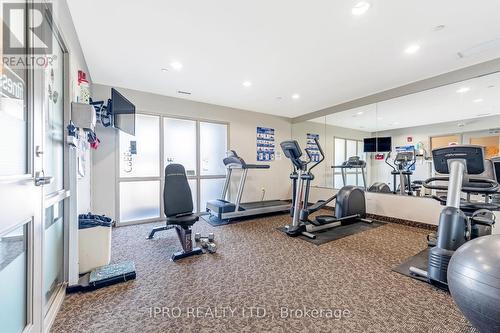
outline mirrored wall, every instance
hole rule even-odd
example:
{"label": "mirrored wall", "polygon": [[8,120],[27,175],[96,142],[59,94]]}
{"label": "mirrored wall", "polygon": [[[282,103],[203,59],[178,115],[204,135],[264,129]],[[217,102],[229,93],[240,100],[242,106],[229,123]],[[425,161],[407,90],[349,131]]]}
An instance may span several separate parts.
{"label": "mirrored wall", "polygon": [[500,73],[492,74],[405,96],[332,114],[292,125],[292,135],[303,149],[308,148],[315,155],[314,137],[318,139],[324,153],[325,160],[312,170],[315,176],[312,186],[338,189],[346,185],[364,186],[368,191],[381,193],[424,197],[433,194],[421,186],[422,181],[435,175],[431,153],[434,148],[458,144],[477,144],[485,147],[486,158],[499,157],[500,135]]}

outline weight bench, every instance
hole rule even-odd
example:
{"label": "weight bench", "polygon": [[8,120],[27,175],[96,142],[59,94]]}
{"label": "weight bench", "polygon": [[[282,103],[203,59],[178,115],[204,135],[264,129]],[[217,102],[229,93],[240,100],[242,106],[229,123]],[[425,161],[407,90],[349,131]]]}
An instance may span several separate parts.
{"label": "weight bench", "polygon": [[192,241],[192,232],[191,228],[199,219],[202,214],[193,213],[192,195],[186,175],[184,167],[179,164],[170,164],[165,167],[164,200],[164,209],[166,217],[166,225],[161,227],[154,228],[147,238],[151,240],[156,232],[171,229],[175,229],[178,237],[182,246],[182,250],[174,253],[171,258],[172,262],[189,256],[198,255],[204,253],[200,247],[193,248]]}

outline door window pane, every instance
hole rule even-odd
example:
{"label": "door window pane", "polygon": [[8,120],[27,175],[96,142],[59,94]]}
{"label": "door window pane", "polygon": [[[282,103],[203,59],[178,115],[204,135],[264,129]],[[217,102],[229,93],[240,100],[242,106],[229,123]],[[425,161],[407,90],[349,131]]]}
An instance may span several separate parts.
{"label": "door window pane", "polygon": [[335,174],[334,179],[334,183],[335,181],[334,187],[335,189],[339,189],[343,187],[344,186],[341,174]]}
{"label": "door window pane", "polygon": [[348,160],[346,159],[353,156],[357,156],[357,141],[351,140],[347,140],[346,143],[346,153],[345,160]]}
{"label": "door window pane", "polygon": [[[0,99],[0,176],[22,175],[28,173],[28,164],[27,160],[28,152],[28,142],[27,138],[28,132],[27,109],[27,89],[26,85],[27,79],[27,71],[21,66],[16,69],[15,60],[11,68],[4,59],[1,70]],[[24,35],[25,31],[25,27],[23,15],[11,15],[10,28],[15,27],[16,31],[20,31],[20,35]],[[11,34],[12,41],[17,42],[19,46],[24,44],[17,40],[16,34]],[[4,30],[10,27],[3,26]],[[0,50],[0,54],[3,55],[3,50]]]}
{"label": "door window pane", "polygon": [[225,181],[222,177],[218,179],[201,179],[200,188],[200,210],[203,211],[205,210],[207,201],[216,199],[220,197]]}
{"label": "door window pane", "polygon": [[197,180],[195,179],[189,179],[188,181],[191,191],[192,194],[193,208],[194,211],[197,212],[199,211],[197,207]]}
{"label": "door window pane", "polygon": [[63,52],[56,38],[53,35],[53,52],[55,59],[44,71],[46,95],[45,132],[44,153],[43,157],[44,165],[44,171],[46,176],[52,176],[53,180],[51,184],[44,186],[44,190],[45,194],[49,194],[59,190],[63,189],[64,179],[63,163],[64,147],[64,135],[65,131],[64,124],[64,75]]}
{"label": "door window pane", "polygon": [[119,191],[120,197],[120,222],[124,222],[136,220],[140,220],[160,217],[160,181],[140,181],[136,182],[121,182]]}
{"label": "door window pane", "polygon": [[64,264],[63,260],[64,248],[64,228],[63,213],[64,201],[60,201],[60,202],[50,207],[45,210],[44,240],[43,242],[44,246],[43,257],[43,291],[45,308],[45,312],[47,312],[49,308],[51,298],[58,288],[64,281],[64,274],[63,270]]}
{"label": "door window pane", "polygon": [[357,179],[357,175],[355,174],[347,174],[346,180],[347,182],[346,186],[347,185],[354,185],[355,187]]}
{"label": "door window pane", "polygon": [[10,233],[0,236],[0,316],[1,330],[4,332],[22,332],[27,324],[27,239],[27,225],[15,229]]}
{"label": "door window pane", "polygon": [[196,176],[196,121],[170,118],[164,118],[164,166],[173,163],[181,164],[185,167],[187,176]]}
{"label": "door window pane", "polygon": [[135,137],[119,130],[120,164],[120,177],[159,177],[160,148],[159,135],[159,117],[147,115],[136,114],[136,133]]}
{"label": "door window pane", "polygon": [[227,125],[223,124],[210,123],[206,122],[200,122],[200,171],[201,175],[224,175],[226,170],[222,161],[227,151]]}
{"label": "door window pane", "polygon": [[[335,152],[334,159],[334,164],[337,166],[342,164],[345,160],[345,140],[343,139],[335,138],[334,145]],[[336,169],[335,172],[340,172],[340,169]]]}

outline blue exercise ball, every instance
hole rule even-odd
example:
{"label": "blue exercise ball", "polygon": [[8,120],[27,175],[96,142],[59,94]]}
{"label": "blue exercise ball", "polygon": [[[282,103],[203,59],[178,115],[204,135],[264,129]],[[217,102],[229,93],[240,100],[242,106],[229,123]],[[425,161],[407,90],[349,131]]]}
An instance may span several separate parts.
{"label": "blue exercise ball", "polygon": [[454,301],[471,324],[481,332],[500,332],[500,235],[491,235],[477,238],[466,243],[459,248],[453,255],[449,263],[447,276],[449,289]]}

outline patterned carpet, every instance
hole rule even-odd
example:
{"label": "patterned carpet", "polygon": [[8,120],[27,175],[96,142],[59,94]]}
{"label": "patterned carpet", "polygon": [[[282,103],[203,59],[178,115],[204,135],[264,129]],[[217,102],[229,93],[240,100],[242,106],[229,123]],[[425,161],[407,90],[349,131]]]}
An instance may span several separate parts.
{"label": "patterned carpet", "polygon": [[113,232],[113,261],[134,260],[137,268],[138,279],[88,293],[71,294],[67,296],[53,326],[52,332],[474,332],[454,304],[449,295],[428,285],[391,271],[401,261],[426,247],[426,230],[389,223],[383,226],[319,246],[294,238],[290,238],[275,229],[289,222],[288,215],[280,215],[214,228],[202,220],[194,225],[194,231],[204,234],[215,231],[218,253],[192,257],[176,263],[169,261],[170,255],[180,248],[174,230],[158,233],[154,241],[145,239],[153,224],[117,228]]}

